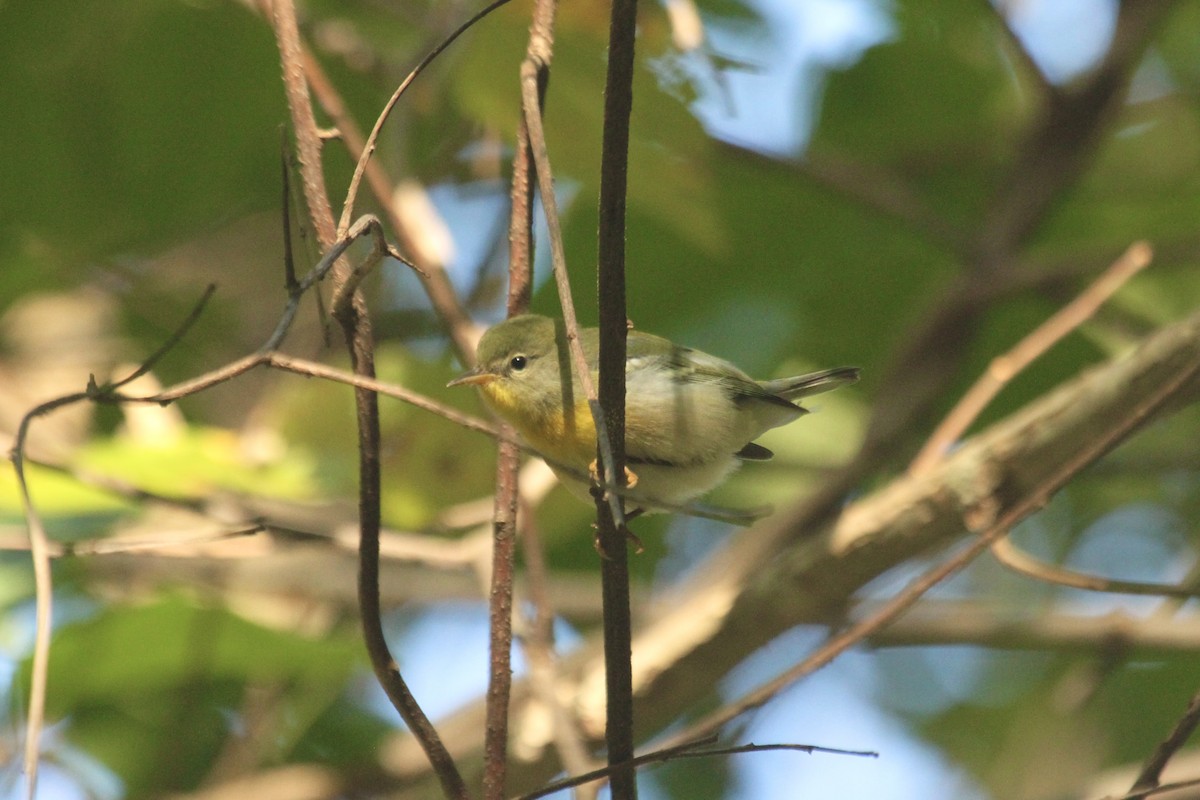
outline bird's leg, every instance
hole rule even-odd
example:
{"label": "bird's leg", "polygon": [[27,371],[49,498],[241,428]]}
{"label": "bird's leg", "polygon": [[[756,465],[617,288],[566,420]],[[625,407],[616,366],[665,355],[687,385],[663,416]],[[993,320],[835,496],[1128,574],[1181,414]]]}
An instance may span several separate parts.
{"label": "bird's leg", "polygon": [[[594,459],[589,463],[588,472],[593,483],[592,492],[593,496],[600,497],[604,491],[601,482],[598,459]],[[628,539],[632,544],[636,553],[644,553],[644,547],[638,537],[631,531],[627,525],[623,524],[622,529]],[[637,485],[638,475],[625,464],[624,471],[626,480],[624,488],[629,489]],[[594,534],[594,546],[599,555],[606,559],[610,558],[601,545],[598,528],[593,524]],[[625,515],[625,523],[644,513],[644,508],[639,507]]]}
{"label": "bird's leg", "polygon": [[[640,554],[644,552],[644,547],[641,541],[631,530],[627,525],[623,525],[622,529],[628,541],[632,544],[635,554]],[[598,526],[593,522],[593,544],[596,551],[601,557],[607,560],[612,560],[610,554],[603,548],[599,533]],[[627,517],[627,521],[642,513],[643,509],[637,508]]]}
{"label": "bird's leg", "polygon": [[[628,465],[624,465],[625,480],[625,488],[632,488],[636,486],[638,481],[638,476]],[[593,482],[600,483],[600,477],[598,459],[593,459],[589,465],[589,475]]]}

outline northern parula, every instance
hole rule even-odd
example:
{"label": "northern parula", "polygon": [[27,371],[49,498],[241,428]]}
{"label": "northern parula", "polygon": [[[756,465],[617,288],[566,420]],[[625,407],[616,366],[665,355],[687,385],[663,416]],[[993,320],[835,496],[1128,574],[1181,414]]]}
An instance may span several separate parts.
{"label": "northern parula", "polygon": [[[858,368],[842,367],[779,380],[756,381],[727,361],[647,333],[629,331],[627,339],[626,374],[626,419],[627,501],[643,511],[661,510],[661,505],[677,508],[720,484],[743,460],[769,460],[774,453],[752,441],[768,430],[794,421],[808,411],[792,401],[858,380]],[[581,477],[595,473],[597,446],[593,417],[571,365],[563,322],[543,316],[521,314],[488,329],[477,346],[477,366],[447,385],[477,385],[490,408],[511,424],[532,447],[546,457],[555,474],[577,495],[588,500],[588,485]],[[598,378],[599,330],[580,329],[580,340],[594,380]]]}

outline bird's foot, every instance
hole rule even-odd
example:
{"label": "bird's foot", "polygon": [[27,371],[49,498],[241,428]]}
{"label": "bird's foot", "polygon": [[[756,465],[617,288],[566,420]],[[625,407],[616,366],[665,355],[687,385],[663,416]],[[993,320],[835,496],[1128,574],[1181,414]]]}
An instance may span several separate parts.
{"label": "bird's foot", "polygon": [[[639,554],[643,553],[645,549],[641,541],[631,530],[627,525],[622,525],[620,529],[624,534],[635,554]],[[605,549],[601,540],[598,527],[593,522],[593,544],[596,551],[604,560],[613,560],[613,556]],[[643,511],[637,508],[626,520],[630,519]]]}
{"label": "bird's foot", "polygon": [[[632,488],[636,486],[638,481],[638,475],[627,465],[624,466],[625,482],[625,488]],[[591,480],[596,483],[600,483],[600,475],[598,459],[593,459],[590,463],[588,469]]]}

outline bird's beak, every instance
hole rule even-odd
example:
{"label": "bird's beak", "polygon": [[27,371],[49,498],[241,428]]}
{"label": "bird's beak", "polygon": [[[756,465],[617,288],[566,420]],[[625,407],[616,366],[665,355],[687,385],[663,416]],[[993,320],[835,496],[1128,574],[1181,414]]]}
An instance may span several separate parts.
{"label": "bird's beak", "polygon": [[493,373],[485,371],[482,367],[477,366],[451,381],[447,385],[447,387],[452,387],[464,385],[483,385],[489,383],[494,380],[497,376]]}

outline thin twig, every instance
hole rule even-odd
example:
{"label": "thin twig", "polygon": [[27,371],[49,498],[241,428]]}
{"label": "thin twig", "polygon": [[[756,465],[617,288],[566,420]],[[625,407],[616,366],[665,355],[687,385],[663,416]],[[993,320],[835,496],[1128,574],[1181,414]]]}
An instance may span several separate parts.
{"label": "thin twig", "polygon": [[331,302],[333,316],[345,315],[352,312],[352,306],[362,280],[374,270],[388,252],[387,244],[381,226],[373,216],[367,220],[374,221],[372,243],[372,248],[350,272],[338,288]]}
{"label": "thin twig", "polygon": [[510,0],[495,0],[467,20],[429,52],[425,56],[401,83],[384,106],[362,148],[347,193],[337,231],[346,231],[349,227],[358,190],[367,162],[374,153],[380,131],[400,98],[415,79],[434,59],[463,33],[494,10],[506,4]]}
{"label": "thin twig", "polygon": [[915,604],[929,589],[963,569],[1018,522],[1041,507],[1079,472],[1105,454],[1130,434],[1200,373],[1200,358],[1193,358],[1178,373],[1105,431],[1098,432],[1090,445],[1064,463],[1040,485],[1000,515],[955,556],[933,567],[911,582],[896,596],[884,604],[872,615],[846,628],[801,662],[742,698],[719,709],[666,740],[667,745],[717,731],[725,724],[744,713],[762,706],[786,687],[829,663],[840,654],[880,630]]}
{"label": "thin twig", "polygon": [[21,420],[10,455],[18,485],[29,538],[35,581],[35,637],[32,659],[29,707],[26,717],[24,768],[26,779],[26,799],[31,800],[36,796],[41,734],[43,728],[50,643],[52,610],[52,579],[50,565],[50,544],[43,523],[32,501],[24,468],[24,447],[32,420],[65,406],[87,398],[88,392],[83,392],[63,397],[43,404],[27,413]]}
{"label": "thin twig", "polygon": [[1026,336],[1008,352],[994,359],[986,371],[966,393],[938,426],[910,465],[909,475],[925,473],[943,458],[953,444],[1011,379],[1063,338],[1093,316],[1103,303],[1131,278],[1151,263],[1153,252],[1146,242],[1136,242],[1129,247],[1101,276],[1074,299]]}
{"label": "thin twig", "polygon": [[570,788],[594,781],[610,777],[615,769],[630,769],[650,763],[665,762],[682,754],[694,751],[698,748],[718,741],[716,734],[691,740],[634,757],[623,763],[615,765],[610,764],[592,771],[569,777],[548,784],[533,792],[522,795],[516,800],[534,800]]}
{"label": "thin twig", "polygon": [[[321,363],[277,353],[264,354],[264,364],[269,367],[311,377],[315,377],[364,389],[408,403],[416,407],[442,417],[459,426],[503,440],[503,433],[490,423],[432,399],[399,385],[357,375],[333,368]],[[515,437],[507,441],[516,441]]]}
{"label": "thin twig", "polygon": [[489,593],[489,666],[484,737],[484,761],[483,792],[484,800],[503,800],[507,770],[508,722],[512,676],[511,656],[512,642],[513,595],[516,549],[518,492],[517,475],[520,464],[520,448],[511,441],[500,442],[497,456],[496,483],[492,529],[491,587]]}
{"label": "thin twig", "polygon": [[[534,688],[551,718],[553,740],[560,759],[567,772],[585,772],[592,763],[581,736],[559,694],[560,675],[554,651],[554,611],[547,588],[548,578],[544,552],[531,508],[523,506],[519,528],[532,615],[521,638]],[[534,164],[527,124],[523,113],[519,120],[513,164],[509,237],[510,245],[510,263],[533,263]],[[557,0],[536,0],[523,68],[537,74],[539,113],[543,111],[553,52],[553,37]],[[531,293],[530,273],[510,274],[509,307]],[[578,797],[595,797],[596,785],[577,792]]]}
{"label": "thin twig", "polygon": [[1113,579],[1072,570],[1040,560],[1016,546],[1008,535],[994,541],[991,547],[992,554],[1002,565],[1018,573],[1040,581],[1083,590],[1124,594],[1145,595],[1186,599],[1200,596],[1200,587]]}
{"label": "thin twig", "polygon": [[43,523],[33,504],[24,467],[28,432],[33,420],[65,407],[117,389],[148,373],[190,330],[215,292],[215,286],[209,285],[189,314],[164,343],[126,377],[102,387],[97,385],[94,376],[89,377],[86,391],[70,394],[44,402],[28,412],[21,419],[9,457],[13,464],[28,532],[35,579],[35,637],[31,671],[30,701],[27,716],[24,762],[27,796],[31,800],[36,794],[40,740],[44,717],[52,618],[52,579],[50,566],[51,548]]}
{"label": "thin twig", "polygon": [[717,737],[713,735],[701,739],[661,749],[634,757],[623,763],[611,765],[555,782],[530,793],[521,796],[518,800],[532,800],[595,780],[613,775],[616,770],[634,768],[652,763],[665,763],[679,759],[709,758],[751,753],[779,751],[804,752],[810,754],[818,753],[859,757],[877,758],[879,754],[874,751],[861,751],[800,744],[750,744],[721,748],[697,749],[716,741]]}
{"label": "thin twig", "polygon": [[[475,326],[464,309],[445,271],[445,264],[426,261],[417,270],[431,304],[448,331],[459,357],[467,364],[472,358]],[[365,148],[365,139],[361,130],[349,113],[339,93],[309,49],[305,46],[302,50],[304,70],[314,94],[341,134],[340,138],[351,158],[357,162],[361,158]],[[369,159],[365,169],[365,176],[376,201],[401,241],[409,251],[414,251],[414,244],[417,234],[413,229],[413,224],[400,214],[391,192],[395,184],[379,160]]]}
{"label": "thin twig", "polygon": [[164,342],[134,370],[130,374],[119,380],[103,387],[98,386],[93,377],[89,377],[88,392],[99,392],[118,389],[127,385],[150,372],[161,359],[178,344],[199,319],[205,308],[215,293],[216,285],[209,284],[188,315]]}
{"label": "thin twig", "polygon": [[1184,712],[1163,741],[1159,743],[1146,762],[1126,797],[1144,797],[1152,790],[1160,785],[1162,773],[1168,762],[1188,740],[1200,722],[1200,693],[1196,693],[1190,699]]}
{"label": "thin twig", "polygon": [[[564,473],[584,482],[590,479],[588,475],[522,443],[511,430],[496,427],[492,424],[402,386],[338,369],[321,363],[270,350],[260,350],[211,371],[171,386],[149,395],[130,395],[118,392],[108,387],[100,387],[81,394],[82,398],[105,404],[138,403],[168,404],[232,380],[256,368],[264,367],[327,380],[391,397],[442,417],[459,426],[518,446],[521,450],[537,457]],[[748,521],[734,513],[724,515],[708,510],[659,503],[663,509],[686,515],[723,520],[736,524],[744,524]],[[607,482],[602,488],[619,496],[625,489]]]}
{"label": "thin twig", "polygon": [[[550,580],[543,547],[533,515],[522,505],[523,519],[520,529],[528,602],[533,611],[525,620],[519,641],[523,644],[533,690],[551,718],[553,740],[561,762],[567,774],[579,774],[590,770],[595,762],[591,757],[561,692],[562,684],[559,661],[554,650],[554,608],[549,589]],[[586,788],[587,797],[594,797],[600,788],[598,784]],[[582,800],[585,790],[580,789],[575,800]]]}
{"label": "thin twig", "polygon": [[[497,456],[497,472],[493,519],[493,551],[491,585],[489,600],[490,669],[486,703],[483,788],[484,800],[501,800],[505,795],[508,755],[508,720],[512,679],[511,664],[514,577],[518,522],[520,447],[510,440],[500,443]],[[513,174],[509,227],[509,286],[507,296],[507,316],[512,317],[527,312],[532,292],[533,236],[533,185],[529,174],[531,167],[527,139],[519,134]],[[556,7],[554,0],[541,0],[534,7],[526,60],[535,52],[545,54],[541,62],[543,77],[536,112],[540,117],[549,61],[552,50],[550,44]],[[502,429],[511,437],[513,431],[505,424]]]}
{"label": "thin twig", "polygon": [[281,149],[280,153],[281,169],[281,217],[283,233],[283,246],[285,281],[285,289],[290,297],[296,290],[298,285],[295,272],[295,264],[291,233],[290,148],[286,127],[281,126]]}
{"label": "thin twig", "polygon": [[[600,409],[596,389],[579,338],[579,329],[567,272],[562,233],[553,186],[553,179],[543,125],[537,109],[539,100],[539,76],[534,62],[524,62],[521,68],[521,82],[523,114],[528,131],[531,151],[533,155],[539,193],[547,223],[548,237],[550,241],[552,266],[562,312],[568,347],[574,371],[580,382],[595,424],[597,440],[600,445],[600,475],[614,475],[611,452],[602,444],[608,440],[607,423]],[[600,489],[607,494],[610,511],[620,527],[624,527],[624,516],[619,497],[603,484]]]}
{"label": "thin twig", "polygon": [[[1107,797],[1103,800],[1138,800],[1184,789],[1200,786],[1200,778],[1161,784],[1149,790],[1139,790],[1130,792],[1115,798]],[[1190,797],[1191,795],[1183,796]]]}
{"label": "thin twig", "polygon": [[344,262],[342,258],[345,252],[355,241],[363,236],[370,235],[373,239],[372,245],[375,250],[381,250],[419,272],[419,268],[412,264],[387,243],[380,221],[372,215],[363,215],[339,238],[326,248],[324,256],[310,270],[305,276],[297,281],[289,292],[287,303],[275,330],[260,349],[264,351],[276,349],[281,346],[299,309],[303,295],[313,286],[319,282],[340,263],[345,271],[342,283],[353,278],[353,272]]}

